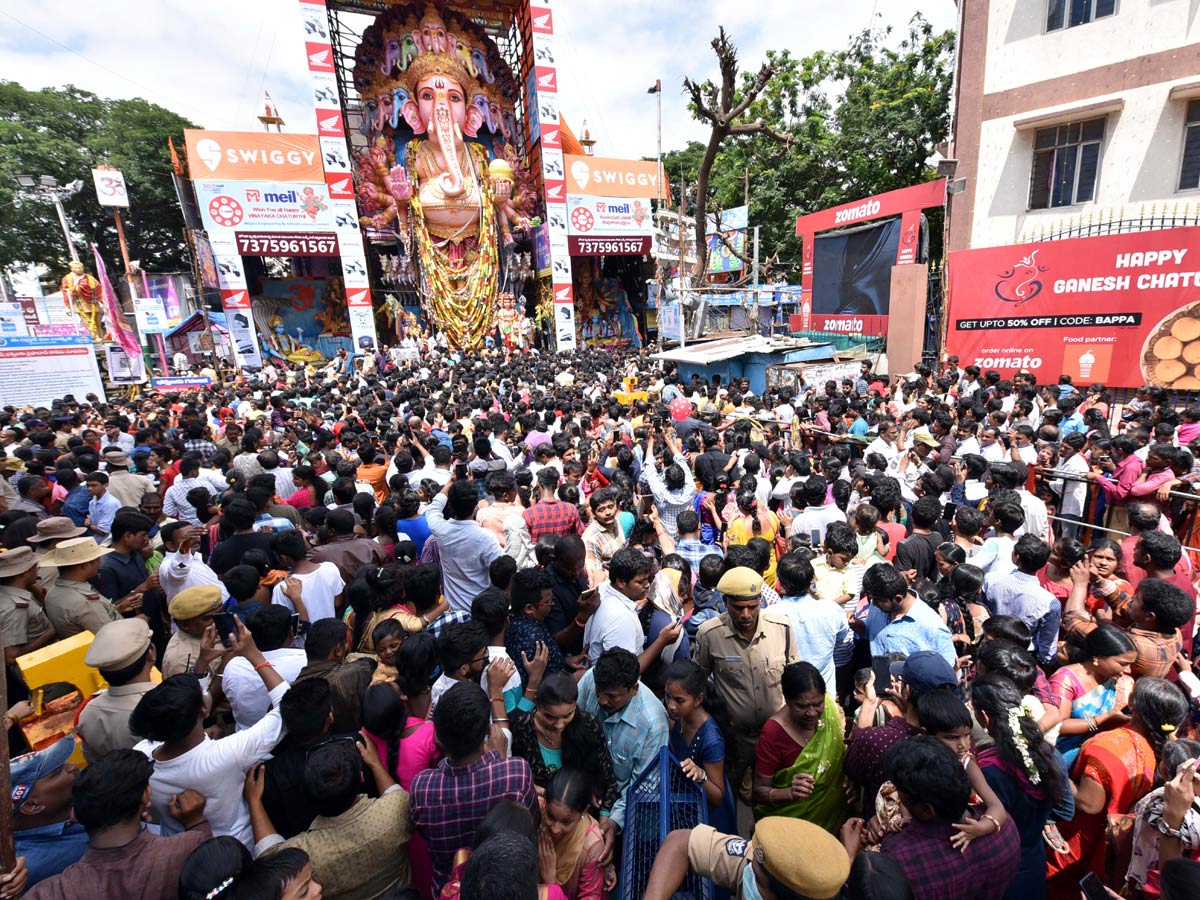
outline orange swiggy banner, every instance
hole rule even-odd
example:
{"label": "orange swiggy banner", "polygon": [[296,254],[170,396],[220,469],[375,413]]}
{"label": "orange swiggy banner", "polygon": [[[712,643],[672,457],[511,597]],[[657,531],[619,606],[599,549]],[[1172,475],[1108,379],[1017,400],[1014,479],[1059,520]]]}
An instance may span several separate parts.
{"label": "orange swiggy banner", "polygon": [[[567,193],[574,195],[638,198],[656,198],[660,196],[658,163],[654,160],[633,160],[564,154]],[[669,198],[669,185],[664,168],[661,196]]]}
{"label": "orange swiggy banner", "polygon": [[198,130],[184,130],[190,177],[194,179],[211,179],[286,182],[325,182],[319,139],[316,135],[252,132],[233,132]]}

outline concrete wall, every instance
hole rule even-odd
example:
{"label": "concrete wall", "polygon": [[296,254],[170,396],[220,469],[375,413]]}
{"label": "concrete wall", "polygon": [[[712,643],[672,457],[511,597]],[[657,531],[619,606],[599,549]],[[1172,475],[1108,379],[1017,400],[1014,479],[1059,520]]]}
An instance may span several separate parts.
{"label": "concrete wall", "polygon": [[1045,32],[1047,0],[990,0],[988,21],[988,50],[984,84],[985,94],[992,94],[1032,83],[1061,77],[1195,42],[1200,31],[1196,0],[1118,0],[1117,13],[1084,25]]}
{"label": "concrete wall", "polygon": [[[1124,213],[1127,218],[1200,201],[1200,191],[1178,191],[1187,99],[1200,94],[1199,87],[1171,100],[1171,87],[1200,83],[1200,0],[1119,0],[1117,14],[1072,28],[1045,32],[1047,0],[959,0],[964,6],[963,43],[960,54],[956,146],[968,191],[954,199],[951,248],[992,246],[1033,239],[1041,233],[1067,228],[1069,221]],[[1058,114],[1063,122],[1105,116],[1106,126],[1094,199],[1087,203],[1044,210],[1028,209],[1035,131],[1039,126],[1016,128],[1016,122]],[[1112,112],[1088,112],[1082,108],[1101,103],[1122,107]]]}

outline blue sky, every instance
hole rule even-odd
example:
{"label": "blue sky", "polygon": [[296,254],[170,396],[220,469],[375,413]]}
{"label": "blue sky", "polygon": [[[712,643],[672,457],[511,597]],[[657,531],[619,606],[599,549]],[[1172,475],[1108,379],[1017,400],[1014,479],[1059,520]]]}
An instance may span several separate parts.
{"label": "blue sky", "polygon": [[[106,97],[145,97],[213,129],[258,130],[255,112],[264,87],[270,91],[291,131],[312,131],[301,30],[294,0],[111,0],[86,6],[75,0],[0,0],[0,77],[34,88],[71,83]],[[789,49],[795,56],[843,47],[851,35],[872,24],[901,29],[918,9],[939,28],[953,28],[957,12],[953,0],[836,0],[753,0],[739,3],[728,0],[554,0],[561,109],[577,133],[586,118],[600,154],[627,157],[655,155],[655,98],[645,93],[658,77],[663,81],[663,148],[667,151],[706,137],[706,128],[690,118],[681,86],[683,77],[715,77],[717,65],[708,43],[723,24],[738,47],[744,68],[757,68],[767,49]]]}

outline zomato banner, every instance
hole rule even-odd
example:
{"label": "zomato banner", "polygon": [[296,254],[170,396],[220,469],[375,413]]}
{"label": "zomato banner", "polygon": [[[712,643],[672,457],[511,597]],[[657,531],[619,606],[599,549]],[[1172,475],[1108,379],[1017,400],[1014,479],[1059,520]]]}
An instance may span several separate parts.
{"label": "zomato banner", "polygon": [[1158,385],[1179,390],[1200,390],[1200,228],[1181,228],[1110,236],[1057,240],[1011,246],[951,252],[946,352],[958,356],[961,364],[996,370],[1006,377],[1026,369],[1044,383],[1052,383],[1059,374],[1069,374],[1076,383],[1102,383],[1118,386]]}
{"label": "zomato banner", "polygon": [[[567,194],[609,197],[654,198],[660,197],[658,161],[633,160],[564,154],[563,158],[566,171]],[[664,168],[661,196],[669,197],[669,182]]]}
{"label": "zomato banner", "polygon": [[254,180],[284,182],[325,182],[319,138],[315,135],[251,132],[227,132],[184,129],[191,179]]}

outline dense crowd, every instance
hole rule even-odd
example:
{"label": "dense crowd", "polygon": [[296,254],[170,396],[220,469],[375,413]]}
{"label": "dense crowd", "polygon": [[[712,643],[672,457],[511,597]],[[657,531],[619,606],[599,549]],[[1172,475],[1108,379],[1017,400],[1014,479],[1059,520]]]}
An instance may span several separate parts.
{"label": "dense crowd", "polygon": [[[944,900],[1200,896],[1200,682],[1191,672],[1195,644],[1200,408],[1175,409],[1159,388],[1116,406],[1107,390],[943,364],[888,378],[864,361],[858,378],[752,389],[746,380],[686,379],[642,353],[582,351],[572,357],[434,348],[337,359],[319,373],[285,366],[194,393],[102,402],[93,397],[0,412],[0,617],[9,693],[12,813],[17,869],[0,877],[0,897],[56,898],[597,900],[610,894],[668,900],[695,873],[743,900]],[[627,818],[630,786],[660,762],[663,747],[681,796],[704,797],[705,820],[650,838],[658,852],[646,886],[620,884],[621,851],[647,824]],[[95,669],[107,688],[87,698],[68,679],[29,685],[24,664],[33,659]],[[25,745],[50,709],[69,711],[62,738]]]}

